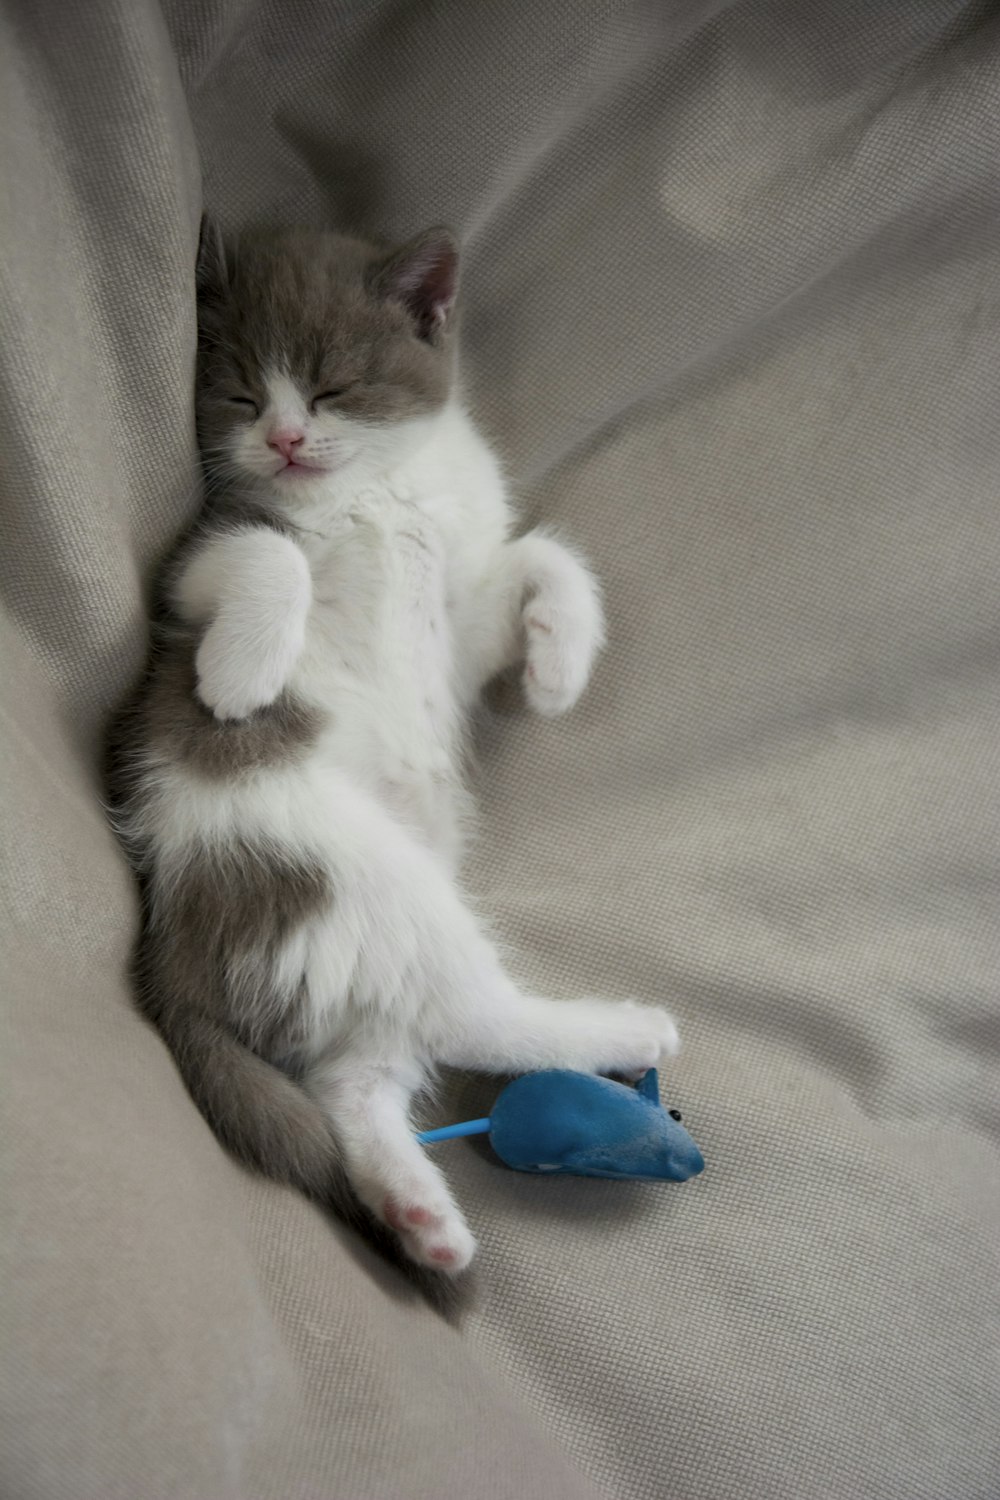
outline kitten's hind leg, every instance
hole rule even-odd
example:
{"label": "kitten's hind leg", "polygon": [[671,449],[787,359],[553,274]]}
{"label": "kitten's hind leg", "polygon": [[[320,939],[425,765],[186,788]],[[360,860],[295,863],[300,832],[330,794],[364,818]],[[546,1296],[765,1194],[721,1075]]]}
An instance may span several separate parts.
{"label": "kitten's hind leg", "polygon": [[680,1049],[679,1037],[673,1020],[666,1010],[625,1000],[615,1001],[595,998],[554,1000],[520,992],[504,974],[483,974],[474,998],[453,1018],[447,1035],[439,1039],[435,1055],[444,1064],[477,1071],[519,1073],[556,1067],[637,1077]]}
{"label": "kitten's hind leg", "polygon": [[475,1251],[475,1242],[439,1170],[415,1138],[408,1112],[410,1100],[423,1079],[420,1069],[413,1064],[376,1061],[371,1055],[350,1048],[314,1066],[305,1083],[329,1117],[343,1152],[344,1163],[355,1194],[373,1215],[397,1234],[409,1258],[420,1265],[453,1275],[466,1269]]}

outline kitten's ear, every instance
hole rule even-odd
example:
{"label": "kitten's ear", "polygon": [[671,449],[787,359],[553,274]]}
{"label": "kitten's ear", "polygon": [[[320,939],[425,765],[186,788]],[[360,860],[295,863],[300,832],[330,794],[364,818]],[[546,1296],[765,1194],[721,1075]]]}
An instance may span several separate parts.
{"label": "kitten's ear", "polygon": [[432,343],[445,326],[454,304],[457,291],[458,249],[455,239],[447,229],[438,227],[428,230],[396,251],[377,268],[373,286],[379,295],[402,302],[413,316],[420,337]]}
{"label": "kitten's ear", "polygon": [[203,302],[223,301],[228,289],[228,269],[224,245],[220,231],[214,220],[207,214],[202,215],[200,236],[196,267],[196,284],[198,299]]}

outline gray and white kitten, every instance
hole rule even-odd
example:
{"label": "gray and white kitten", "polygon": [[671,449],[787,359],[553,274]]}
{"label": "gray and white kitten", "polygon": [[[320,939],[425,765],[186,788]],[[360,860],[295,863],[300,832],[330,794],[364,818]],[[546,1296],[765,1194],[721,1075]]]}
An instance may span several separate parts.
{"label": "gray and white kitten", "polygon": [[439,1064],[509,1074],[554,1066],[637,1075],[677,1047],[676,1027],[662,1009],[590,998],[554,1002],[524,991],[509,977],[457,883],[465,794],[462,778],[465,726],[484,684],[519,662],[527,705],[546,716],[570,709],[585,686],[604,632],[598,589],[583,561],[538,531],[515,539],[502,475],[456,393],[453,346],[457,251],[448,233],[434,229],[394,252],[339,235],[302,231],[246,237],[227,251],[209,229],[200,254],[197,413],[209,492],[206,513],[168,572],[164,622],[149,679],[124,739],[126,786],[118,820],[143,876],[147,917],[140,962],[141,1002],[169,1044],[190,1092],[223,1143],[245,1163],[343,1211],[360,1203],[414,1263],[452,1276],[467,1267],[476,1244],[438,1166],[413,1137],[410,1102]]}

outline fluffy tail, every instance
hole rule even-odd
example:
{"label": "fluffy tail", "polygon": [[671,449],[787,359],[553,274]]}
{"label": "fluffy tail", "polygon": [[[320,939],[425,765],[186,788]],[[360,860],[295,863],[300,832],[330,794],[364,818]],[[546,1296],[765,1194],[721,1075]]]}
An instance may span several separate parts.
{"label": "fluffy tail", "polygon": [[333,1130],[318,1104],[290,1077],[246,1047],[233,1034],[193,1008],[174,1004],[153,1016],[176,1061],[190,1095],[222,1144],[243,1164],[269,1178],[294,1187],[334,1213],[362,1235],[382,1259],[405,1276],[436,1311],[453,1322],[467,1309],[475,1288],[470,1276],[454,1278],[417,1265],[406,1256],[398,1239],[371,1215],[351,1191]]}
{"label": "fluffy tail", "polygon": [[164,1006],[154,1018],[173,1054],[189,1092],[222,1144],[241,1162],[269,1178],[297,1188],[311,1198],[346,1214],[354,1205],[333,1131],[321,1109],[294,1080],[247,1048],[226,1028],[190,1007],[176,1004]]}

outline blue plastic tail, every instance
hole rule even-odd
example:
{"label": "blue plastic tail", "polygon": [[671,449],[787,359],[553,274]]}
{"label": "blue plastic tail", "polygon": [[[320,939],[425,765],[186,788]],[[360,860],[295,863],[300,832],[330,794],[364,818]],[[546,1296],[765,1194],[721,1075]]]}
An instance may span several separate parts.
{"label": "blue plastic tail", "polygon": [[442,1127],[417,1134],[416,1138],[419,1142],[427,1144],[463,1137],[486,1133],[491,1130],[491,1121],[488,1117]]}

